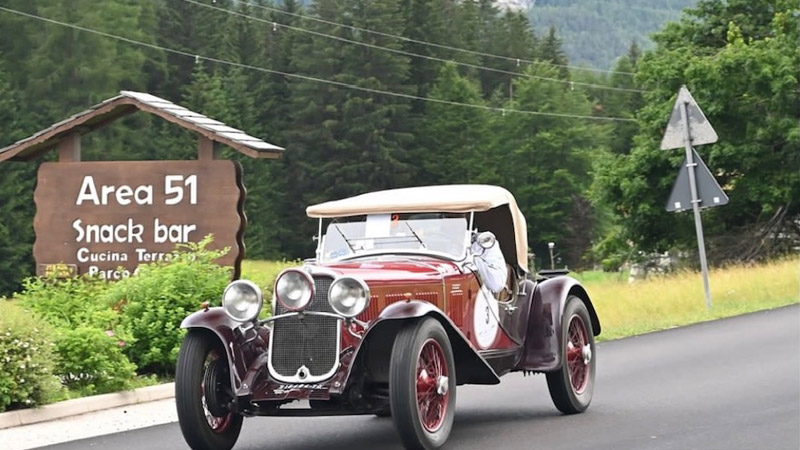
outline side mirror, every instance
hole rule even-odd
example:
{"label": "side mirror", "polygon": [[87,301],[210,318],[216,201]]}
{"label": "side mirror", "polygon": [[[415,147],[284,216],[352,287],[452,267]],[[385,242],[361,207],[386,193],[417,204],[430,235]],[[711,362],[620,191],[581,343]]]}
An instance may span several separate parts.
{"label": "side mirror", "polygon": [[496,236],[492,232],[486,231],[478,234],[476,240],[480,247],[484,249],[488,249],[492,247],[496,244]]}

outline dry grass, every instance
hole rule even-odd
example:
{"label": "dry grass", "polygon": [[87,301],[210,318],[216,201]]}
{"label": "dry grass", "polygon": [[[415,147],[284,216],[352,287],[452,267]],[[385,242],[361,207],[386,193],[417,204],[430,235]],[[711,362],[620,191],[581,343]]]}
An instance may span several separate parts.
{"label": "dry grass", "polygon": [[[697,272],[684,272],[669,276],[650,279],[630,284],[620,276],[586,278],[584,283],[594,303],[603,327],[600,339],[609,340],[664,329],[798,303],[800,296],[800,260],[793,258],[762,265],[730,267],[711,271],[710,282],[714,306],[710,311],[706,308],[701,274]],[[271,299],[273,284],[278,273],[285,268],[301,265],[301,261],[265,261],[249,260],[243,262],[243,278],[250,279],[262,287],[268,304]]]}
{"label": "dry grass", "polygon": [[800,262],[796,257],[763,265],[737,266],[710,271],[710,282],[713,305],[711,310],[706,309],[702,278],[700,272],[683,272],[671,276],[655,278],[630,284],[625,281],[608,281],[586,282],[586,286],[598,312],[603,328],[602,339],[607,340],[762,310],[798,303],[800,295]]}

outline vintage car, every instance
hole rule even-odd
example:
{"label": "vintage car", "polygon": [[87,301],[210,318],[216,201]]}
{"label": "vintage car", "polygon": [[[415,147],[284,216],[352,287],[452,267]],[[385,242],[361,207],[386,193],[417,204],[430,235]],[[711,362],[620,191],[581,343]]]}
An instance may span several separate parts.
{"label": "vintage car", "polygon": [[177,411],[182,432],[191,449],[229,449],[236,443],[244,416],[304,416],[370,414],[391,417],[403,445],[410,449],[433,449],[444,445],[453,427],[458,384],[500,384],[500,377],[511,372],[544,373],[555,408],[566,414],[584,412],[593,397],[596,363],[595,338],[600,332],[600,322],[585,288],[563,272],[528,274],[526,222],[510,192],[500,187],[481,185],[450,185],[398,189],[375,192],[307,207],[307,216],[319,219],[316,256],[299,267],[284,270],[275,282],[271,317],[259,319],[263,304],[262,289],[248,280],[234,280],[222,294],[222,307],[207,307],[187,317],[181,325],[188,330],[178,358],[176,380]]}

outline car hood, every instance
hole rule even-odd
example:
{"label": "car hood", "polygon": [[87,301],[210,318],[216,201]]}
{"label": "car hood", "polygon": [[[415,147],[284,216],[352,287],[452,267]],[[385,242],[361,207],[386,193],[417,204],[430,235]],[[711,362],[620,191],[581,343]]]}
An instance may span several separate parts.
{"label": "car hood", "polygon": [[387,258],[330,263],[317,266],[341,275],[356,276],[371,284],[391,284],[411,281],[415,282],[440,281],[446,275],[460,273],[458,266],[452,262],[434,258],[417,257],[411,258],[399,258]]}

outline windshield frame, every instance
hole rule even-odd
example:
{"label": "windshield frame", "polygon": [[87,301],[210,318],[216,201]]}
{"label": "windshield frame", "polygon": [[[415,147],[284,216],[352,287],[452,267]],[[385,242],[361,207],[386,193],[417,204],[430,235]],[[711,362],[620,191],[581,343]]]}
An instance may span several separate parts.
{"label": "windshield frame", "polygon": [[[318,233],[315,239],[317,243],[315,254],[317,262],[326,263],[355,260],[363,258],[398,255],[417,256],[429,256],[454,262],[464,262],[469,258],[470,254],[471,227],[474,219],[474,213],[469,213],[465,218],[466,224],[461,251],[458,255],[425,247],[416,249],[408,248],[394,248],[359,250],[336,258],[325,258],[323,254],[330,228],[332,224],[341,223],[361,222],[352,220],[338,221],[344,219],[349,219],[353,217],[346,217],[328,218],[329,222],[325,227],[323,222],[326,218],[319,218],[318,227]],[[424,246],[426,245],[407,221],[402,222],[412,231],[413,236],[405,236],[417,240]],[[361,235],[355,240],[371,239]],[[353,239],[342,235],[346,242]],[[369,214],[364,214],[364,223]],[[342,230],[336,227],[340,234]]]}

